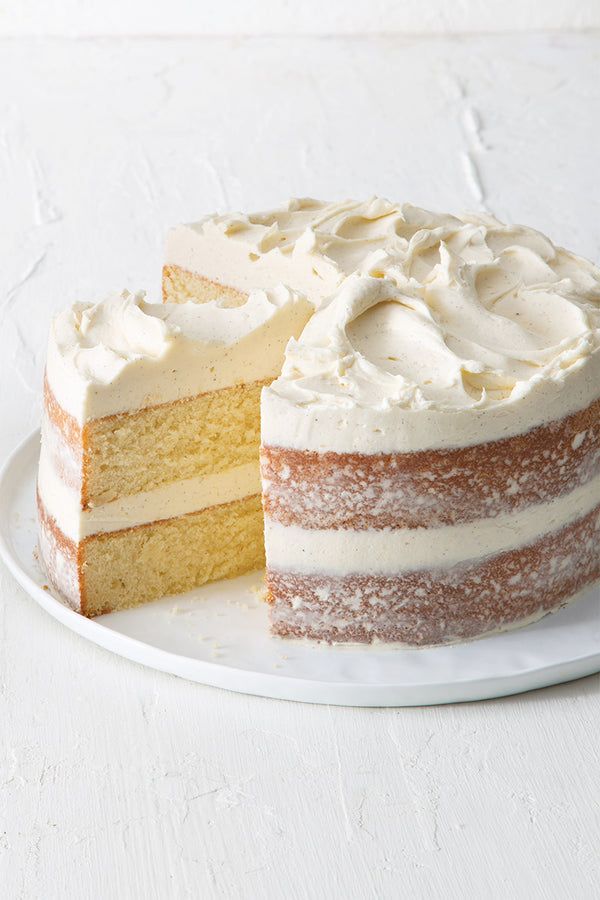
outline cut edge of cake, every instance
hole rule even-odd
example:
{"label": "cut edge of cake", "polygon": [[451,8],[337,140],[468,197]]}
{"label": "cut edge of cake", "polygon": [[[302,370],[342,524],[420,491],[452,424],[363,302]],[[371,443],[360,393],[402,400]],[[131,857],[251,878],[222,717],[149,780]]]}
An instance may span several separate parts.
{"label": "cut edge of cake", "polygon": [[[282,289],[275,297],[252,296],[243,307],[232,309],[215,304],[203,310],[194,303],[173,310],[170,306],[146,304],[142,295],[115,295],[98,304],[80,304],[59,316],[50,332],[38,490],[41,555],[54,585],[75,609],[89,616],[134,605],[258,568],[263,564],[262,517],[258,464],[260,388],[278,373],[289,333],[299,333],[313,308],[302,297]],[[194,360],[199,370],[191,377],[188,368]],[[252,352],[243,348],[251,338]],[[213,381],[218,389],[206,390]]]}

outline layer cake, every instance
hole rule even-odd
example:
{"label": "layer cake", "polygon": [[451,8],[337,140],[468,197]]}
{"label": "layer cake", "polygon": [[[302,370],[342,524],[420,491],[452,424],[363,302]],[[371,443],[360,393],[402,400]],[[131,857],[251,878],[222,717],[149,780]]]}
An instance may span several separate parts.
{"label": "layer cake", "polygon": [[262,393],[262,471],[268,590],[274,634],[337,642],[395,642],[415,647],[460,641],[529,622],[566,603],[600,576],[598,541],[600,526],[600,276],[593,265],[557,247],[532,229],[504,226],[489,217],[433,217],[392,255],[383,249],[370,255],[362,274],[351,275],[287,349],[282,375]]}
{"label": "layer cake", "polygon": [[540,232],[477,215],[449,216],[373,198],[364,202],[295,200],[272,212],[216,215],[169,232],[163,276],[163,306],[124,294],[96,304],[80,304],[58,317],[51,332],[39,481],[40,547],[52,581],[75,608],[91,616],[260,567],[265,557],[258,465],[259,399],[262,390],[262,499],[273,634],[329,641],[392,642],[415,646],[454,642],[525,623],[559,607],[600,576],[597,547],[600,518],[600,274],[592,264],[554,245]]}

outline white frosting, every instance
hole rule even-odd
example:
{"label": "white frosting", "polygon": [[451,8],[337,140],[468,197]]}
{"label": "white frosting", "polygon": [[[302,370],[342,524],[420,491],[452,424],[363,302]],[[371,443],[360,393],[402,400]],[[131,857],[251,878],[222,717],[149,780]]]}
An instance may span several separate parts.
{"label": "white frosting", "polygon": [[257,464],[250,463],[219,473],[177,481],[154,489],[123,497],[111,502],[83,510],[81,506],[80,491],[67,485],[60,477],[48,456],[42,447],[38,476],[38,490],[45,507],[66,537],[77,542],[97,533],[112,532],[184,515],[202,510],[212,506],[239,500],[260,493],[260,481]]}
{"label": "white frosting", "polygon": [[402,208],[420,228],[400,239],[394,253],[379,249],[364,259],[361,272],[350,276],[322,309],[312,318],[299,340],[290,340],[281,377],[263,393],[263,444],[303,449],[369,452],[389,452],[472,444],[516,434],[585,407],[598,396],[600,383],[600,272],[592,264],[556,247],[538,232],[519,226],[504,226],[490,218],[437,216],[406,207]]}
{"label": "white frosting", "polygon": [[279,209],[251,214],[235,213],[210,216],[197,223],[177,226],[167,234],[165,262],[199,274],[209,279],[245,292],[260,288],[269,288],[282,282],[305,294],[316,305],[331,294],[344,277],[357,269],[368,254],[377,249],[399,252],[405,244],[404,232],[416,230],[416,225],[408,222],[410,218],[417,218],[423,213],[407,204],[401,206],[376,197],[367,200],[327,203],[311,199],[293,199]]}
{"label": "white frosting", "polygon": [[[532,505],[518,512],[458,525],[430,529],[334,530],[303,529],[298,526],[285,526],[266,517],[265,523],[267,563],[272,570],[310,574],[347,575],[352,573],[393,575],[405,571],[451,566],[464,561],[486,557],[531,543],[544,534],[556,531],[594,509],[600,502],[600,476],[586,485],[581,486],[569,494],[544,504]],[[596,527],[600,531],[600,513]]]}
{"label": "white frosting", "polygon": [[218,301],[201,304],[152,304],[145,302],[143,294],[115,294],[96,304],[78,303],[56,317],[51,328],[46,372],[49,384],[59,404],[81,423],[90,419],[173,401],[237,384],[261,381],[274,377],[279,371],[286,342],[291,334],[299,334],[312,312],[312,306],[297,294],[280,286],[271,291],[255,291],[241,307],[224,309]]}

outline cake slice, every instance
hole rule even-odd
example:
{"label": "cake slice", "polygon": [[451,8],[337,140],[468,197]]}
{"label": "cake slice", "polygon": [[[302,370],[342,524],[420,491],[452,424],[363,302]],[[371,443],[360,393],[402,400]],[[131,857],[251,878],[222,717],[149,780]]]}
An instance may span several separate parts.
{"label": "cake slice", "polygon": [[569,602],[600,575],[600,272],[590,263],[564,251],[534,231],[474,216],[462,219],[441,217],[419,232],[395,258],[379,252],[371,260],[373,275],[352,275],[288,347],[282,375],[263,391],[261,452],[268,591],[274,635],[338,642],[397,642],[414,647],[450,643],[525,624]]}
{"label": "cake slice", "polygon": [[218,302],[179,305],[146,303],[141,294],[112,295],[98,304],[78,303],[55,319],[50,334],[44,393],[44,412],[38,486],[41,555],[53,584],[75,609],[88,616],[136,605],[167,594],[185,591],[211,580],[235,576],[263,565],[263,528],[258,465],[260,389],[278,374],[288,338],[301,332],[313,309],[306,300],[282,287],[269,292],[255,292],[238,308],[225,308]]}

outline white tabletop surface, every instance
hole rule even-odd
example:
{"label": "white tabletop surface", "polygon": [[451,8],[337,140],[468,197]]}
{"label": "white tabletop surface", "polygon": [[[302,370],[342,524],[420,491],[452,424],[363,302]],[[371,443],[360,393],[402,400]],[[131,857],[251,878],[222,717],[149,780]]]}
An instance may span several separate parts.
{"label": "white tabletop surface", "polygon": [[[597,896],[600,876],[599,677],[504,700],[435,708],[368,710],[305,706],[229,694],[142,668],[88,644],[47,617],[0,568],[0,883],[3,898],[381,898],[589,898]],[[598,115],[600,111],[599,35],[522,34],[493,37],[397,38],[4,39],[0,45],[0,458],[38,423],[45,335],[52,312],[78,298],[95,298],[114,287],[144,287],[158,297],[162,241],[166,226],[218,209],[267,207],[293,194],[335,198],[376,193],[452,211],[475,207],[539,227],[560,242],[599,261]]]}

